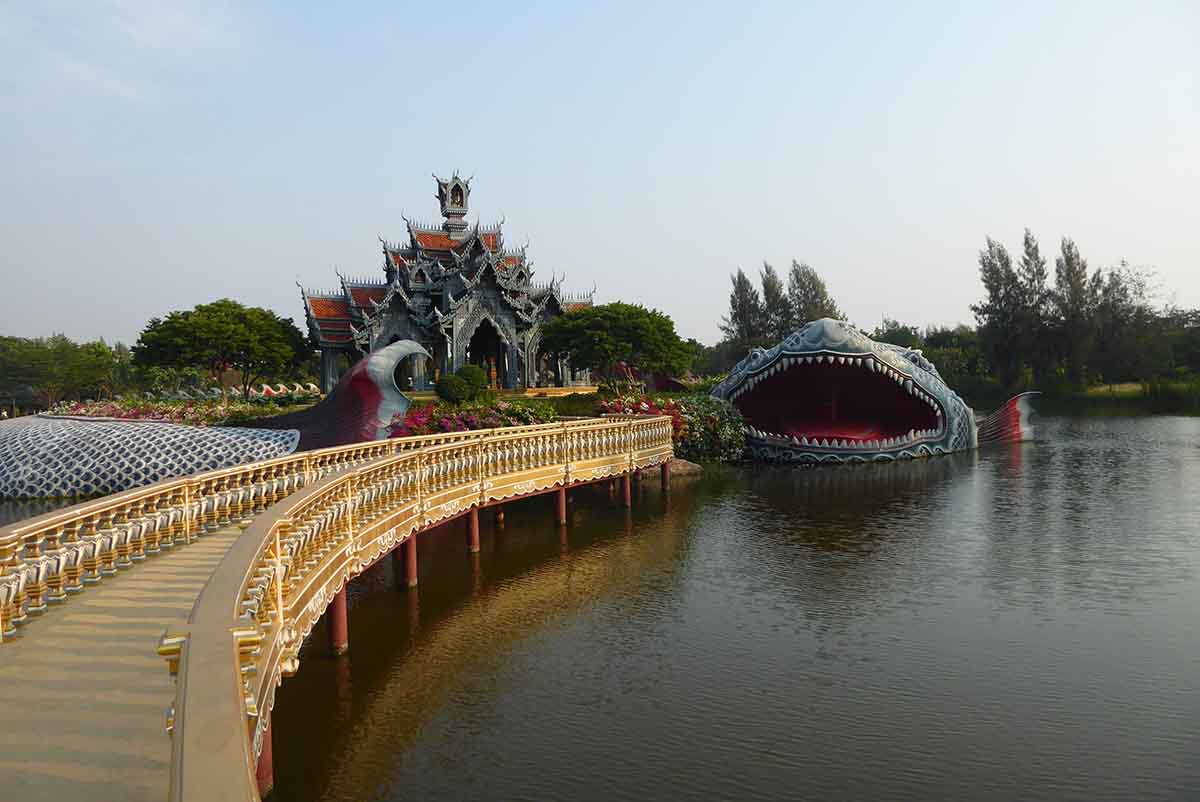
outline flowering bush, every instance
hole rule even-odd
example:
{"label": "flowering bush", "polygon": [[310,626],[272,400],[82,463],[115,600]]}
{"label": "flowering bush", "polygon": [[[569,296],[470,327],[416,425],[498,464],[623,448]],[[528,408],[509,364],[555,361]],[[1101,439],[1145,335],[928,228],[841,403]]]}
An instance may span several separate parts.
{"label": "flowering bush", "polygon": [[398,417],[392,420],[390,437],[398,437],[553,422],[556,417],[554,408],[545,402],[532,400],[511,401],[481,401],[458,404],[441,403],[414,405],[403,418]]}
{"label": "flowering bush", "polygon": [[677,457],[698,462],[732,462],[740,459],[745,447],[745,427],[743,418],[736,408],[727,402],[701,393],[676,398],[666,397],[632,396],[617,397],[600,401],[600,412],[606,413],[670,415],[673,425],[673,439]]}
{"label": "flowering bush", "polygon": [[49,410],[50,414],[92,417],[106,417],[130,420],[157,420],[199,426],[220,425],[232,423],[251,422],[257,418],[273,416],[288,411],[286,403],[266,404],[236,400],[188,401],[184,402],[158,401],[130,398],[120,398],[107,401],[75,402],[63,402]]}
{"label": "flowering bush", "polygon": [[653,415],[666,415],[672,417],[673,431],[673,440],[677,446],[685,433],[685,423],[681,407],[676,399],[667,397],[653,397],[633,394],[599,400],[600,414]]}

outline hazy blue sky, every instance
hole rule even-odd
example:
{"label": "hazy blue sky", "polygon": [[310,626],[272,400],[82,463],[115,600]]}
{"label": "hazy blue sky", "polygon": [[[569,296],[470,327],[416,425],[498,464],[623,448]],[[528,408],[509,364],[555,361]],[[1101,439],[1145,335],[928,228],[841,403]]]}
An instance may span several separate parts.
{"label": "hazy blue sky", "polygon": [[0,333],[134,340],[147,318],[226,295],[303,319],[296,283],[332,287],[335,267],[355,276],[380,273],[378,236],[404,238],[402,215],[437,220],[431,172],[473,174],[472,211],[487,222],[504,214],[508,244],[528,242],[538,278],[565,273],[569,289],[597,288],[597,300],[635,300],[672,314],[682,334],[713,343],[736,266],[756,273],[764,259],[784,269],[794,256],[815,266],[850,319],[869,329],[885,315],[920,324],[970,321],[969,305],[981,294],[975,258],[989,233],[1017,249],[1028,225],[1052,254],[1061,235],[1073,236],[1093,267],[1127,260],[1157,269],[1166,300],[1200,307],[1200,14],[1195,3],[800,4],[795,2],[585,6],[559,2],[221,5],[217,2],[0,2]]}

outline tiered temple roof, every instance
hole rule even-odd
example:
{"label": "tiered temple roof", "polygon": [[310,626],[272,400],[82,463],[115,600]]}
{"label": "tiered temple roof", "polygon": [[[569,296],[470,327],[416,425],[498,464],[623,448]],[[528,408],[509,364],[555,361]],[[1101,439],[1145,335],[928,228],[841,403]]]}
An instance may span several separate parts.
{"label": "tiered temple roof", "polygon": [[340,288],[326,291],[301,288],[309,327],[322,347],[346,348],[352,345],[362,352],[379,346],[374,342],[385,313],[404,314],[427,339],[434,339],[440,324],[445,331],[451,317],[486,278],[516,318],[531,326],[539,317],[592,304],[592,293],[565,296],[558,281],[533,285],[533,270],[524,247],[513,249],[504,247],[503,220],[493,225],[468,224],[464,219],[470,185],[456,174],[449,180],[437,179],[444,223],[436,227],[404,218],[408,235],[407,243],[395,243],[380,239],[383,253],[383,276],[377,279],[340,277]]}

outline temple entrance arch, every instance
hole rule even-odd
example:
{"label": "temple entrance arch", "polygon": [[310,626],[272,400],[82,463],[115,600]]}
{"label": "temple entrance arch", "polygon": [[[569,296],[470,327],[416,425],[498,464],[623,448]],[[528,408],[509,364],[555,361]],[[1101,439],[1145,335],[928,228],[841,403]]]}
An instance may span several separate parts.
{"label": "temple entrance arch", "polygon": [[480,366],[488,374],[489,386],[495,388],[506,387],[510,367],[507,363],[507,347],[499,331],[489,318],[483,317],[468,341],[466,356],[466,363]]}

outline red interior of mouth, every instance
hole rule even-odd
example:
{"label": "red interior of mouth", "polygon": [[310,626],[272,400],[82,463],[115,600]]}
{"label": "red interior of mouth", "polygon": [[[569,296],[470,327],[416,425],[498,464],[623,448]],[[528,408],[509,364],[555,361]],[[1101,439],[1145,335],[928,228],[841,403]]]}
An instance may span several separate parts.
{"label": "red interior of mouth", "polygon": [[912,430],[939,429],[939,421],[933,408],[924,401],[906,392],[901,384],[881,373],[874,372],[862,366],[823,363],[796,365],[759,382],[755,387],[738,398],[735,403],[750,425],[760,430],[789,437],[834,438],[853,440],[874,440],[901,436]]}

